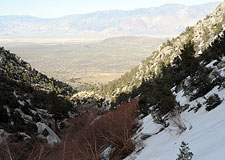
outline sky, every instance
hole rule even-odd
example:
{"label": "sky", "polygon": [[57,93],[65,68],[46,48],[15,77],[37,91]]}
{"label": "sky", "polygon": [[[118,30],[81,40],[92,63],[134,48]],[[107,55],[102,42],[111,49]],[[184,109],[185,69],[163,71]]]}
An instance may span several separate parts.
{"label": "sky", "polygon": [[[159,6],[170,3],[178,3],[186,5],[193,5],[217,1],[215,0],[0,0],[0,5],[1,7],[0,12],[0,16],[7,15],[29,15],[37,17],[46,18],[54,18],[72,14],[81,14],[105,10],[129,10],[137,8],[146,8]],[[216,0],[221,1],[223,0]]]}

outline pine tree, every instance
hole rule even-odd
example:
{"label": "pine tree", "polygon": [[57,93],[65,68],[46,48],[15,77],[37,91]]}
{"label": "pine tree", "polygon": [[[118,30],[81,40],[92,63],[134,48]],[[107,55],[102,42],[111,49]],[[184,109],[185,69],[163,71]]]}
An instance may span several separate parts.
{"label": "pine tree", "polygon": [[193,154],[194,153],[190,152],[190,147],[189,149],[188,143],[186,143],[183,141],[182,141],[179,149],[180,153],[179,155],[178,153],[178,158],[175,160],[192,160]]}
{"label": "pine tree", "polygon": [[184,45],[184,47],[181,51],[182,54],[180,55],[181,59],[180,64],[181,62],[180,66],[183,71],[189,75],[195,72],[197,69],[199,65],[198,60],[193,56],[195,55],[194,44],[192,41],[189,41],[188,43]]}

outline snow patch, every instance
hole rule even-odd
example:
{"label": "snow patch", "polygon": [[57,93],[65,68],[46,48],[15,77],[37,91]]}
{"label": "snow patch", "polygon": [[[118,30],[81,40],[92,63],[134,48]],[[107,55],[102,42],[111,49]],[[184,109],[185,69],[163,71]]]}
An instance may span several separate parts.
{"label": "snow patch", "polygon": [[25,102],[23,101],[18,100],[18,103],[23,106],[24,106]]}
{"label": "snow patch", "polygon": [[38,133],[40,134],[46,129],[48,131],[49,135],[47,137],[48,144],[52,145],[56,144],[61,143],[61,141],[59,137],[54,133],[54,131],[45,124],[40,122],[37,122],[36,124],[38,128]]}

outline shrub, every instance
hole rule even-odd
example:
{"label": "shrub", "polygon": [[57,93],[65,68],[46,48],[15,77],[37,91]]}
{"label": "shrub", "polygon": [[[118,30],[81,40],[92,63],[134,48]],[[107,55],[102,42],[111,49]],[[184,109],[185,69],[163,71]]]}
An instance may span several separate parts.
{"label": "shrub", "polygon": [[178,134],[180,134],[184,132],[187,128],[184,122],[181,117],[180,112],[181,110],[177,108],[172,112],[171,112],[169,116],[170,124],[172,126],[177,128]]}
{"label": "shrub", "polygon": [[25,106],[21,106],[21,110],[24,111],[22,112],[28,115],[33,116],[33,115],[29,108],[30,108],[30,106],[26,101],[24,105]]}
{"label": "shrub", "polygon": [[205,103],[206,105],[206,109],[205,107],[206,111],[210,111],[215,108],[220,104],[221,104],[222,101],[218,95],[219,94],[214,94],[210,96],[209,97],[206,101]]}
{"label": "shrub", "polygon": [[22,118],[20,112],[16,111],[12,113],[12,118],[14,123],[14,127],[15,131],[21,131],[22,132],[26,130],[24,119]]}
{"label": "shrub", "polygon": [[201,105],[203,104],[199,103],[198,102],[197,107],[195,107],[194,111],[195,113],[199,111],[198,110],[203,106]]}
{"label": "shrub", "polygon": [[216,26],[215,27],[215,35],[218,35],[223,29],[222,22],[218,22]]}
{"label": "shrub", "polygon": [[211,71],[211,70],[204,67],[199,67],[197,72],[188,80],[189,84],[185,90],[185,92],[186,92],[191,95],[190,100],[191,101],[192,101],[198,98],[203,96],[211,90],[214,86],[214,85],[211,81],[211,80],[208,75]]}
{"label": "shrub", "polygon": [[8,114],[6,109],[1,106],[0,107],[0,123],[3,122],[3,123],[7,123],[9,119]]}
{"label": "shrub", "polygon": [[32,118],[34,122],[40,122],[41,120],[40,116],[36,113]]}
{"label": "shrub", "polygon": [[28,122],[26,125],[26,132],[29,136],[30,135],[37,133],[38,129],[36,125],[36,124]]}

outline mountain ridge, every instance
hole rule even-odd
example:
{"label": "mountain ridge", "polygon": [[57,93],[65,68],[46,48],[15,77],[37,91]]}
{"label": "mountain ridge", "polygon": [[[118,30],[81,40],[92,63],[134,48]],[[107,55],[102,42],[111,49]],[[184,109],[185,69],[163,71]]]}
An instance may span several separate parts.
{"label": "mountain ridge", "polygon": [[70,14],[63,16],[56,17],[52,18],[47,18],[35,16],[27,15],[14,15],[16,14],[8,15],[1,15],[0,17],[28,17],[32,18],[47,19],[55,19],[62,18],[70,16],[85,15],[96,13],[99,13],[104,12],[102,13],[113,11],[118,11],[125,12],[129,11],[128,12],[137,10],[146,9],[146,10],[149,9],[164,7],[170,7],[175,5],[176,6],[185,7],[196,6],[194,7],[205,5],[207,6],[210,5],[221,3],[221,1],[213,1],[215,2],[201,3],[203,4],[190,5],[186,5],[178,3],[167,3],[160,6],[152,7],[139,8],[127,10],[116,10],[118,9],[106,10],[96,11],[87,13],[77,14]]}
{"label": "mountain ridge", "polygon": [[[178,5],[173,7],[172,11],[170,6],[166,5],[161,7],[139,9],[126,11],[115,10],[111,11],[100,11],[87,14],[78,14],[66,16],[58,18],[47,18],[49,19],[26,16],[0,16],[0,27],[1,31],[0,34],[3,37],[17,38],[20,37],[55,37],[57,32],[58,37],[62,36],[67,37],[76,37],[97,36],[101,37],[103,36],[108,37],[118,35],[118,36],[127,35],[170,35],[174,35],[184,30],[186,26],[191,25],[199,19],[203,17],[210,12],[213,8],[217,6],[218,2],[208,3],[203,5],[187,6]],[[101,19],[101,22],[98,20]]]}

